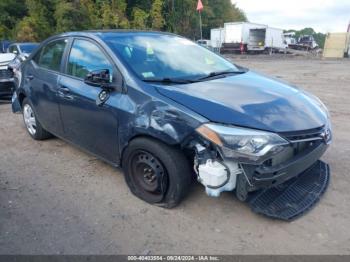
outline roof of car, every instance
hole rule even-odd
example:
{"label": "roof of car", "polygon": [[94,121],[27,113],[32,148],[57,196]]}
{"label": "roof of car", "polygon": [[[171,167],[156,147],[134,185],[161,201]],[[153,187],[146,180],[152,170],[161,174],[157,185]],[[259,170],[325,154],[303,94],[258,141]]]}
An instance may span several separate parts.
{"label": "roof of car", "polygon": [[88,32],[97,34],[104,33],[152,33],[167,34],[171,34],[173,33],[159,31],[147,30],[129,29],[107,29],[103,30],[86,30],[81,32]]}
{"label": "roof of car", "polygon": [[10,44],[12,45],[10,46],[15,45],[39,45],[39,43],[33,42],[15,42]]}
{"label": "roof of car", "polygon": [[45,40],[40,44],[45,45],[46,43],[59,38],[70,37],[88,37],[92,38],[96,40],[99,39],[103,39],[103,36],[108,36],[116,34],[118,35],[125,34],[147,34],[170,35],[176,36],[175,34],[167,32],[154,31],[148,30],[138,30],[126,29],[128,30],[120,29],[109,29],[105,30],[91,30],[79,31],[65,32],[60,34],[54,35]]}
{"label": "roof of car", "polygon": [[148,30],[141,30],[123,29],[108,29],[104,30],[91,30],[79,31],[67,32],[57,35],[58,36],[78,36],[89,35],[100,36],[106,34],[127,34],[125,33],[132,34],[141,34],[139,33],[145,34],[143,33],[149,34],[147,33],[154,34],[173,35],[175,35],[174,34],[167,32],[154,31]]}

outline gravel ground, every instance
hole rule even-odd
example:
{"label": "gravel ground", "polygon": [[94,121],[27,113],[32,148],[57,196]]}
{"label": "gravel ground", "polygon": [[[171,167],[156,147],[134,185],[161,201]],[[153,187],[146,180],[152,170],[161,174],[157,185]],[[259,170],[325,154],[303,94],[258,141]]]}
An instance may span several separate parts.
{"label": "gravel ground", "polygon": [[130,193],[124,181],[121,171],[112,167],[58,139],[52,139],[41,142],[34,141],[27,135],[20,115],[12,115],[9,104],[0,104],[0,254],[194,254],[350,254],[350,178],[349,174],[350,150],[350,108],[349,104],[350,90],[350,60],[328,60],[275,57],[234,57],[236,63],[291,82],[319,96],[329,108],[333,120],[334,143],[323,158],[331,165],[332,179],[328,190],[322,200],[311,212],[295,221],[288,223],[269,219],[252,213],[249,207],[235,199],[231,193],[225,193],[217,199],[206,196],[201,185],[195,185],[189,196],[178,208],[167,210],[149,205],[139,200]]}

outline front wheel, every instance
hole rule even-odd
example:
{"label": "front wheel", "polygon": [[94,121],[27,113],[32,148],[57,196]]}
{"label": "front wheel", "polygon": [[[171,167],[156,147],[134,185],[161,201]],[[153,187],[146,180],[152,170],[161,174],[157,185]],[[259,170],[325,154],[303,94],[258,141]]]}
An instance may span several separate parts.
{"label": "front wheel", "polygon": [[26,98],[23,101],[22,106],[23,114],[23,118],[25,125],[26,128],[31,137],[36,140],[43,140],[48,138],[52,136],[52,135],[43,128],[37,118],[34,112],[33,107],[30,101]]}
{"label": "front wheel", "polygon": [[130,142],[123,155],[123,161],[122,163],[125,175],[125,179],[132,193],[141,199],[149,203],[168,208],[176,207],[186,195],[190,189],[191,181],[191,173],[188,161],[181,151],[154,139],[146,138],[137,138]]}

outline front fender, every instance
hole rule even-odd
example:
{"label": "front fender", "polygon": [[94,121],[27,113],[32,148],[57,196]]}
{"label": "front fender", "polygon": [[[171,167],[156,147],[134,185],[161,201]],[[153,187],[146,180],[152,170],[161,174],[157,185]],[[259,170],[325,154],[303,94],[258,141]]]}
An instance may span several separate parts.
{"label": "front fender", "polygon": [[[119,111],[119,124],[118,128],[119,150],[120,157],[122,157],[123,151],[128,145],[130,141],[136,137],[143,136],[152,137],[159,140],[168,145],[180,145],[192,134],[197,127],[208,120],[177,103],[167,98],[162,96],[156,92],[152,96],[141,94],[137,91],[129,87],[128,95],[118,101]],[[147,91],[151,92],[151,88]]]}

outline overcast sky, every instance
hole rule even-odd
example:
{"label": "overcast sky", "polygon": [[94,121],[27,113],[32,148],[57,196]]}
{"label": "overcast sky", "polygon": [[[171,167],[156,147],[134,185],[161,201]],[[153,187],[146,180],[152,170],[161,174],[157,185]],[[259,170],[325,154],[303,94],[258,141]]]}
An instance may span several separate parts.
{"label": "overcast sky", "polygon": [[350,19],[350,0],[292,0],[288,1],[284,0],[231,0],[232,2],[237,4],[238,7],[244,10],[250,22],[255,22],[269,25],[270,26],[285,29],[301,29],[307,27],[311,27],[320,32],[345,32]]}

